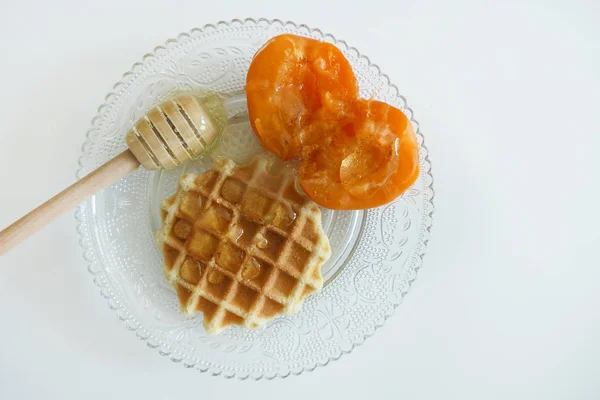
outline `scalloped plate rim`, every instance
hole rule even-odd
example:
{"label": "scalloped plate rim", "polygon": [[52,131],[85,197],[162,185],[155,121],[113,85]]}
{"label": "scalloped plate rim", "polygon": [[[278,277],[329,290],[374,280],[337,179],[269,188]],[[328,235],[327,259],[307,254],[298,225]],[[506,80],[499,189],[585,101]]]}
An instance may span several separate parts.
{"label": "scalloped plate rim", "polygon": [[[97,114],[91,121],[91,127],[86,133],[84,142],[81,148],[82,152],[86,152],[86,147],[92,140],[91,136],[102,109],[108,106],[109,99],[116,94],[114,91],[129,77],[133,75],[136,68],[143,65],[149,58],[156,57],[157,52],[163,50],[171,43],[176,43],[183,38],[190,37],[196,33],[202,33],[211,28],[218,29],[219,26],[230,26],[236,23],[244,25],[250,23],[258,25],[259,23],[290,25],[297,29],[304,28],[311,33],[317,33],[323,37],[332,39],[336,45],[357,53],[359,59],[364,59],[369,67],[375,68],[380,76],[386,80],[395,91],[397,96],[404,102],[405,108],[411,112],[410,120],[416,125],[416,135],[421,138],[420,148],[426,152],[424,159],[429,167],[421,172],[429,177],[428,192],[424,194],[429,211],[428,216],[430,220],[426,224],[423,238],[420,242],[420,251],[416,255],[420,260],[413,270],[417,273],[422,267],[423,260],[431,235],[431,229],[433,225],[434,203],[435,192],[433,188],[434,179],[431,170],[431,162],[428,149],[418,123],[414,116],[414,111],[409,107],[405,96],[401,95],[397,87],[392,83],[386,74],[366,56],[359,52],[357,48],[348,45],[345,41],[338,38],[317,28],[311,28],[306,25],[278,19],[256,18],[246,18],[227,21],[222,20],[214,24],[206,24],[199,28],[193,28],[165,41],[163,45],[156,46],[151,53],[146,53],[140,61],[134,63],[130,69],[122,75],[121,79],[112,86],[112,90],[105,96],[104,101],[97,109]],[[392,309],[384,314],[382,320],[377,323],[348,349],[341,349],[339,353],[323,362],[317,361],[313,364],[298,371],[290,370],[282,374],[278,372],[271,375],[254,376],[250,373],[243,375],[238,374],[230,375],[226,374],[224,370],[219,368],[204,368],[194,365],[186,365],[182,360],[170,357],[171,353],[162,352],[159,346],[154,346],[145,338],[140,335],[138,331],[140,327],[131,327],[127,323],[133,317],[120,315],[121,308],[116,306],[110,302],[110,298],[103,292],[100,284],[94,277],[94,283],[100,290],[101,295],[106,298],[109,308],[113,309],[128,330],[135,332],[138,339],[145,342],[149,348],[156,349],[160,355],[167,357],[175,363],[180,363],[187,368],[193,368],[200,372],[206,372],[213,376],[222,376],[227,379],[235,378],[239,380],[272,380],[276,378],[285,378],[292,375],[298,376],[306,371],[310,372],[319,367],[323,367],[349,353],[362,344],[385,324],[386,320],[393,315],[396,309],[402,302],[417,276],[408,282],[408,288],[400,294],[399,302],[392,304]],[[75,209],[76,228],[79,243],[83,251],[83,257],[87,264],[88,270],[92,276],[96,275],[93,271],[94,260],[89,259],[86,254],[94,244],[86,245],[82,229],[83,222],[81,214],[86,202]],[[78,157],[78,167],[75,175],[79,180],[87,169],[83,162],[85,155]]]}

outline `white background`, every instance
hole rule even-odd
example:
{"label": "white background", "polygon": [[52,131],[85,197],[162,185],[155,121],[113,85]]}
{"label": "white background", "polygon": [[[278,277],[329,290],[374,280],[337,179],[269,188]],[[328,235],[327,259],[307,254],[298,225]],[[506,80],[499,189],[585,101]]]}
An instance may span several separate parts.
{"label": "white background", "polygon": [[388,74],[415,110],[431,153],[436,192],[433,237],[417,281],[395,315],[366,344],[324,368],[285,380],[246,382],[210,377],[172,363],[144,345],[118,321],[93,284],[80,254],[72,212],[66,215],[0,260],[0,399],[43,398],[80,399],[131,398],[181,399],[186,398],[339,399],[600,399],[600,233],[600,194],[598,174],[600,169],[600,4],[596,1],[439,1],[391,0],[386,4],[371,0],[358,3],[314,1],[208,1],[124,0],[35,2],[0,0],[0,89],[0,167],[1,188],[0,227],[5,226],[73,181],[77,158],[92,117],[115,81],[147,52],[183,31],[220,20],[251,16],[288,19],[330,32],[361,50]]}

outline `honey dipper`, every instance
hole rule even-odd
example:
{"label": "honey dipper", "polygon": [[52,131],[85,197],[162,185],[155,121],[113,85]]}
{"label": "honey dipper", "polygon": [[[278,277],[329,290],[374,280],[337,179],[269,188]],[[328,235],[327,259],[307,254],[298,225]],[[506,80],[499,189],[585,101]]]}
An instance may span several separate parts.
{"label": "honey dipper", "polygon": [[164,102],[152,109],[142,118],[135,125],[126,135],[127,149],[100,167],[61,192],[0,232],[0,256],[4,253],[67,211],[73,208],[97,192],[137,169],[140,165],[149,170],[169,169],[202,154],[218,135],[218,127],[199,99],[191,95],[185,95]]}

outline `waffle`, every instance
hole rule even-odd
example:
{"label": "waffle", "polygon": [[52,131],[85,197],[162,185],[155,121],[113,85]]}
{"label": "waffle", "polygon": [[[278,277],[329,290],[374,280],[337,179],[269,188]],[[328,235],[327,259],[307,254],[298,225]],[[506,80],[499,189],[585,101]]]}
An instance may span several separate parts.
{"label": "waffle", "polygon": [[208,333],[215,334],[230,325],[239,325],[251,328],[259,327],[280,314],[294,314],[306,297],[322,288],[321,266],[329,257],[331,252],[328,239],[321,226],[321,216],[319,206],[298,190],[293,173],[285,169],[276,176],[269,172],[270,162],[263,156],[246,165],[238,166],[229,159],[221,158],[215,162],[212,169],[200,175],[186,174],[180,179],[178,192],[161,203],[163,224],[156,237],[165,257],[164,269],[167,279],[176,289],[183,312],[192,315],[202,311],[204,318],[204,327]]}

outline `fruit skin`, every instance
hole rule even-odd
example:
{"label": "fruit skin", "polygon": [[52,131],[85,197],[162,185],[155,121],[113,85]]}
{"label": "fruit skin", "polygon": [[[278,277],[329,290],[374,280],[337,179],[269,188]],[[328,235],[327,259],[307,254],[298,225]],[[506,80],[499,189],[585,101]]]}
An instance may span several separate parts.
{"label": "fruit skin", "polygon": [[299,183],[309,197],[322,206],[332,209],[364,209],[383,205],[398,197],[415,182],[419,174],[418,142],[410,122],[401,110],[379,101],[359,98],[357,80],[348,61],[336,46],[313,39],[286,34],[272,38],[256,53],[248,72],[246,90],[251,125],[264,147],[283,159],[300,158]]}

